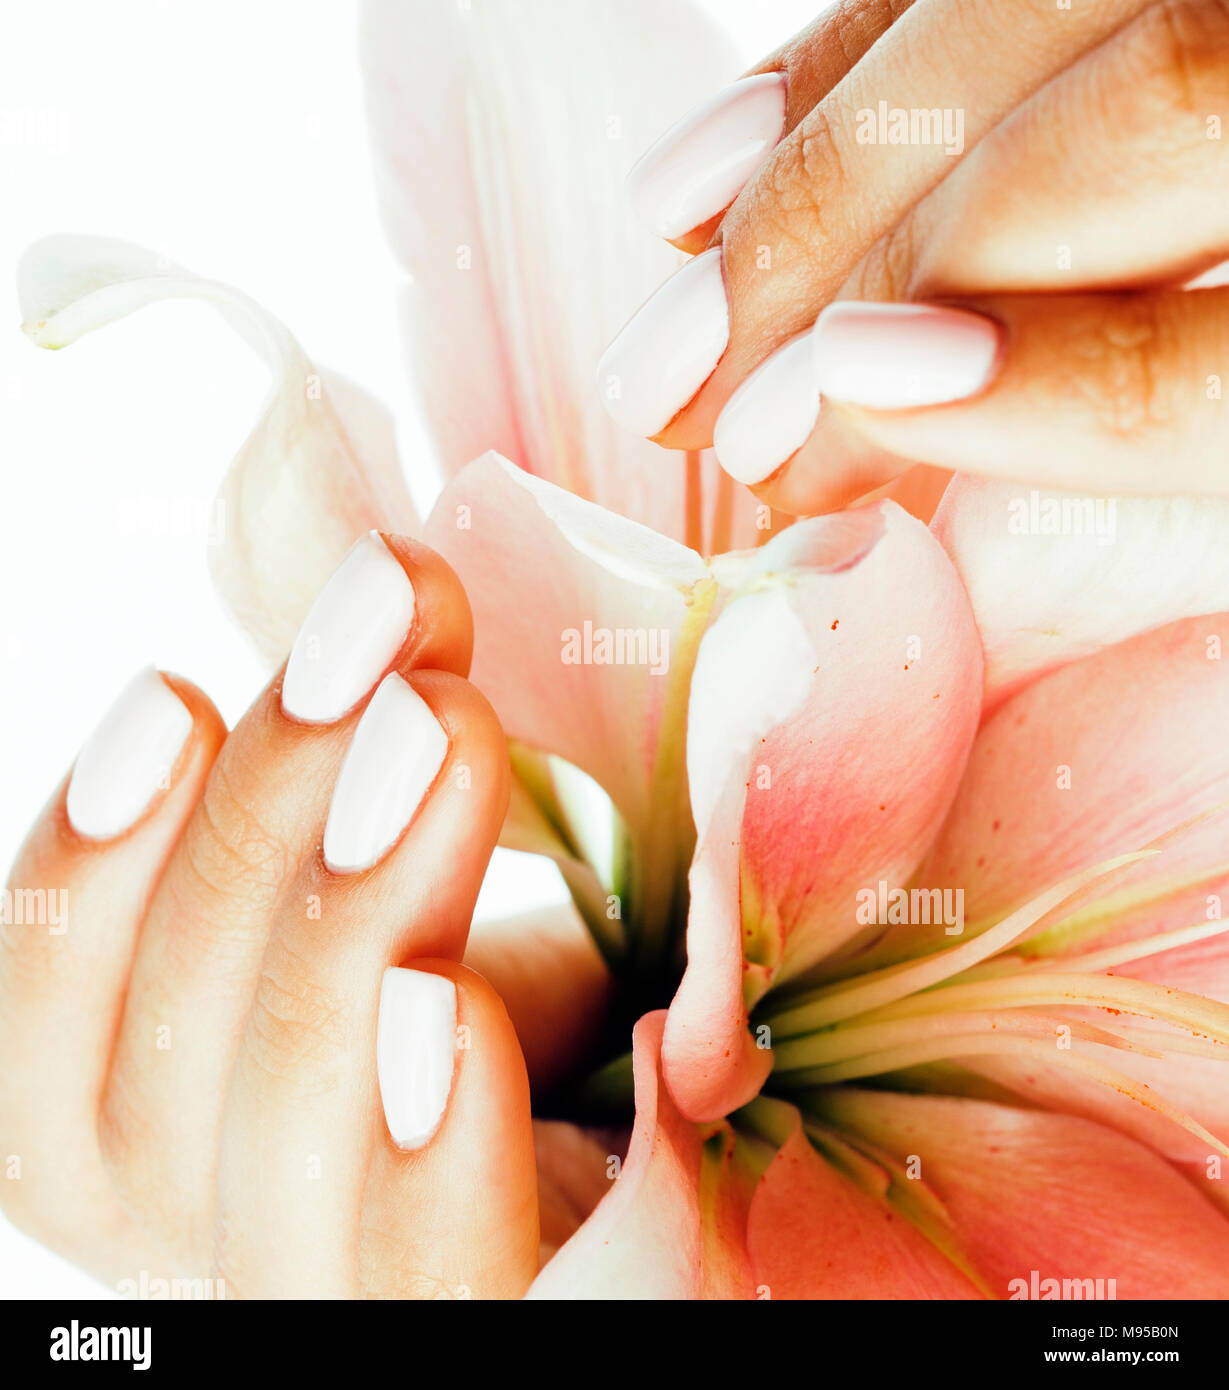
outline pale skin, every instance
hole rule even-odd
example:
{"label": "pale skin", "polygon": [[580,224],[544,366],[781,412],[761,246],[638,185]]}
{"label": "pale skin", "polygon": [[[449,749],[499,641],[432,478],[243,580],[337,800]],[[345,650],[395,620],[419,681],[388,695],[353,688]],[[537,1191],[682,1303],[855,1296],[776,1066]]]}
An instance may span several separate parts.
{"label": "pale skin", "polygon": [[[710,378],[656,438],[672,450],[708,447],[722,406],[753,370],[836,300],[940,303],[988,315],[1002,328],[1002,350],[994,378],[969,399],[917,408],[873,409],[827,398],[807,442],[753,489],[762,500],[792,515],[834,510],[900,476],[915,462],[1078,490],[1137,493],[1229,492],[1222,383],[1229,365],[1229,288],[1180,289],[1229,256],[1229,214],[1221,191],[1229,166],[1229,8],[1219,0],[1073,0],[1068,9],[1052,0],[844,0],[751,71],[784,73],[788,82],[784,138],[726,211],[674,242],[690,253],[721,245],[731,316],[729,345]],[[963,152],[953,157],[940,147],[858,143],[855,112],[883,100],[900,109],[961,106],[965,123]]]}
{"label": "pale skin", "polygon": [[[65,778],[31,831],[10,880],[67,887],[72,905],[71,949],[52,950],[38,931],[0,931],[0,1154],[21,1156],[22,1180],[0,1184],[7,1216],[109,1284],[140,1272],[221,1279],[233,1297],[519,1297],[537,1272],[540,1220],[528,1083],[554,1078],[597,1014],[608,982],[585,940],[540,933],[517,945],[465,950],[472,908],[508,802],[504,733],[466,676],[472,635],[468,607],[452,572],[424,546],[387,538],[414,585],[419,619],[396,663],[449,732],[449,759],[406,833],[374,868],[340,877],[324,866],[320,844],[331,789],[365,700],[330,725],[299,725],[280,709],[280,672],[231,732],[197,687],[165,676],[192,714],[193,729],[166,789],[131,828],[111,840],[83,840],[65,815]],[[708,447],[719,410],[751,371],[836,299],[943,301],[992,315],[1006,330],[998,374],[975,398],[921,409],[877,411],[829,401],[808,441],[754,491],[772,506],[794,514],[834,509],[904,474],[915,461],[1095,490],[1225,492],[1223,406],[1205,396],[1204,379],[1229,368],[1229,290],[1179,290],[1229,251],[1224,142],[1207,138],[1206,115],[1229,115],[1229,7],[1214,0],[1100,0],[1059,10],[1053,0],[847,0],[752,71],[788,74],[786,137],[729,209],[676,243],[690,253],[721,244],[731,307],[731,342],[711,378],[657,438],[673,449]],[[375,1023],[382,970],[409,963],[453,978],[465,1034],[443,1123],[425,1148],[406,1154],[390,1139],[374,1082]],[[963,72],[969,122],[963,156],[855,145],[847,110],[887,94],[901,107],[937,105],[924,74]],[[1038,447],[1041,428],[1062,430],[1062,451]],[[1036,137],[1037,129],[1082,133],[1079,141]],[[1068,270],[1053,255],[1057,244],[1072,248]]]}
{"label": "pale skin", "polygon": [[[326,867],[320,845],[331,789],[366,699],[331,725],[298,724],[281,709],[280,672],[230,733],[204,693],[179,677],[163,676],[191,713],[194,727],[164,790],[130,829],[111,840],[84,840],[65,813],[65,778],[29,835],[9,882],[63,886],[72,905],[71,930],[60,939],[28,926],[0,931],[0,1148],[21,1160],[21,1180],[4,1183],[5,1212],[15,1223],[113,1286],[127,1278],[214,1278],[234,1297],[519,1297],[538,1270],[539,1216],[526,1054],[541,1080],[589,1023],[605,983],[585,940],[540,928],[514,953],[494,945],[469,957],[505,990],[520,1019],[523,1048],[495,984],[459,962],[478,890],[507,805],[509,776],[504,735],[487,702],[464,678],[472,643],[469,609],[454,574],[433,552],[413,541],[385,537],[417,595],[416,623],[393,668],[408,678],[449,733],[447,760],[400,842],[369,871],[338,876]],[[379,980],[389,964],[446,974],[457,985],[458,1061],[443,1123],[425,1148],[402,1153],[385,1128],[373,1067]]]}

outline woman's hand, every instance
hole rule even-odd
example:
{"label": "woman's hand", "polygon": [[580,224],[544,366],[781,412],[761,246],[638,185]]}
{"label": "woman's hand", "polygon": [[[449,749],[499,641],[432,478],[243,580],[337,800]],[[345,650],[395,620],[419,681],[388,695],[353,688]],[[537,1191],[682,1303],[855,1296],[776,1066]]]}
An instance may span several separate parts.
{"label": "woman's hand", "polygon": [[603,357],[598,382],[614,418],[676,450],[714,446],[724,467],[774,507],[799,514],[840,507],[904,472],[915,461],[1093,492],[1229,492],[1221,384],[1229,367],[1229,289],[1180,287],[1229,256],[1229,134],[1229,7],[1220,0],[915,0],[847,0],[662,139],[634,169],[629,188],[641,214],[657,232],[696,256],[630,322]]}
{"label": "woman's hand", "polygon": [[[505,738],[488,704],[465,679],[471,648],[470,611],[452,570],[421,544],[373,534],[358,542],[312,609],[287,665],[231,733],[196,687],[150,670],[135,679],[92,737],[32,831],[11,876],[9,924],[0,933],[0,1150],[6,1157],[5,1207],[13,1221],[110,1283],[213,1278],[227,1296],[520,1296],[538,1270],[539,1210],[528,1084],[521,1049],[499,994],[483,977],[459,964],[475,900],[509,800]],[[548,986],[541,971],[534,1007],[549,1016]],[[575,997],[594,997],[582,974],[568,982]]]}

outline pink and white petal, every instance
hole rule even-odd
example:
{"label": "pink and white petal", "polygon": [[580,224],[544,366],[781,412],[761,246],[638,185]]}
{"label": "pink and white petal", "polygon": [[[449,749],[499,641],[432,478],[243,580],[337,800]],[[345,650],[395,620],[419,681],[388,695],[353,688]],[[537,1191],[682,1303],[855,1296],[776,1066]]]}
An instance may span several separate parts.
{"label": "pink and white petal", "polygon": [[976,1286],[902,1214],[858,1188],[816,1152],[798,1121],[766,1171],[752,1199],[747,1224],[747,1245],[756,1286],[767,1289],[773,1300],[977,1299],[982,1296]]}
{"label": "pink and white petal", "polygon": [[353,384],[331,377],[328,384],[283,325],[239,290],[196,275],[141,247],[101,237],[55,236],[33,244],[23,256],[17,273],[25,333],[40,347],[57,348],[151,303],[170,298],[195,298],[211,304],[271,369],[272,387],[259,420],[234,459],[221,486],[222,540],[209,549],[214,578],[232,611],[271,662],[282,660],[313,600],[357,536],[375,527],[406,532],[417,527],[396,459],[391,422],[384,409]]}
{"label": "pink and white petal", "polygon": [[854,512],[797,523],[750,558],[730,557],[717,571],[742,583],[701,643],[693,679],[688,732],[688,769],[697,831],[711,861],[699,864],[688,930],[688,968],[670,1011],[666,1034],[666,1072],[677,1102],[694,1119],[711,1119],[746,1101],[758,1072],[746,1038],[746,1011],[771,984],[803,972],[868,930],[857,918],[857,891],[882,879],[899,886],[913,872],[952,799],[975,731],[981,695],[981,653],[967,600],[945,554],[922,524],[887,502]]}
{"label": "pink and white petal", "polygon": [[[607,791],[635,837],[674,857],[690,850],[690,824],[682,766],[687,694],[695,648],[715,597],[716,584],[699,556],[667,538],[531,475],[493,453],[473,462],[447,486],[427,523],[424,537],[455,569],[466,589],[474,615],[475,645],[471,677],[493,703],[509,737],[559,756],[583,770]],[[623,660],[620,665],[615,634],[624,634]]]}
{"label": "pink and white petal", "polygon": [[1133,1139],[1083,1118],[973,1100],[835,1088],[825,1094],[821,1107],[827,1119],[901,1158],[915,1156],[922,1176],[944,1204],[962,1248],[998,1297],[1019,1296],[1035,1270],[1039,1279],[1114,1280],[1118,1299],[1226,1298],[1229,1294],[1229,1221],[1160,1155]]}
{"label": "pink and white petal", "polygon": [[[1080,934],[1079,949],[1115,939],[1115,926],[1129,917],[1138,935],[1191,925],[1205,917],[1206,896],[1224,877],[1229,851],[1229,817],[1209,813],[1229,799],[1229,666],[1211,657],[1210,637],[1229,638],[1229,617],[1191,619],[1152,631],[1046,675],[1010,699],[980,728],[958,796],[921,873],[927,883],[964,889],[966,921],[995,921],[1038,891],[1088,865],[1138,850],[1191,821],[1156,854],[1088,887],[1047,920],[1049,925],[1101,901],[1105,914]],[[1148,910],[1114,909],[1115,896],[1144,891],[1145,884],[1161,896]],[[1176,921],[1169,898],[1184,904]],[[915,931],[910,949],[928,944]]]}
{"label": "pink and white petal", "polygon": [[532,1299],[595,1299],[668,1300],[751,1295],[750,1272],[737,1223],[728,1218],[740,1205],[728,1186],[739,1181],[720,1161],[706,1173],[705,1166],[712,1163],[700,1131],[677,1112],[661,1079],[659,1054],[664,1014],[659,1012],[644,1016],[635,1028],[633,1045],[637,1119],[619,1178],[583,1225],[544,1268],[527,1295]]}
{"label": "pink and white petal", "polygon": [[766,974],[762,965],[747,960],[746,949],[753,944],[745,938],[742,924],[740,830],[747,789],[731,778],[707,814],[690,870],[686,973],[669,1008],[663,1051],[665,1073],[675,1099],[685,1113],[695,1120],[713,1120],[731,1112],[756,1097],[772,1068],[772,1051],[760,1046],[748,1029],[748,994],[761,993]]}
{"label": "pink and white petal", "polygon": [[[966,587],[982,635],[986,658],[986,704],[989,709],[1042,673],[1174,620],[1229,609],[1229,549],[1223,541],[1229,526],[1229,500],[1195,497],[1094,499],[1036,492],[1021,485],[958,473],[945,494],[932,523]],[[1064,534],[1039,534],[1045,509],[1066,505],[1070,516]]]}
{"label": "pink and white petal", "polygon": [[[497,450],[531,472],[707,552],[755,542],[753,497],[725,482],[710,453],[699,470],[700,508],[688,522],[688,472],[683,460],[615,426],[600,402],[593,375],[602,351],[631,314],[682,261],[682,256],[639,225],[624,193],[631,163],[677,118],[738,74],[740,64],[724,37],[685,0],[589,0],[580,6],[504,0],[469,7],[429,0],[368,0],[363,9],[362,48],[378,183],[389,240],[411,278],[403,312],[414,378],[446,477],[488,448]],[[723,536],[717,520],[723,501],[732,509]]]}

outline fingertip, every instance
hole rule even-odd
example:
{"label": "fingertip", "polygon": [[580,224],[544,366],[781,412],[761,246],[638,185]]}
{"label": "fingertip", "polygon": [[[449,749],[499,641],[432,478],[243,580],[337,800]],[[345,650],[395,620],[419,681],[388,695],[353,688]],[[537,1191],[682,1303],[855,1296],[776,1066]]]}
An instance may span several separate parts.
{"label": "fingertip", "polygon": [[163,808],[179,806],[184,814],[194,803],[204,777],[226,736],[226,725],[210,699],[193,683],[150,666],[138,672],[119,693],[81,748],[65,786],[61,823],[68,836],[88,844],[112,843],[136,829]]}
{"label": "fingertip", "polygon": [[[433,1274],[432,1282],[466,1290],[466,1296],[521,1297],[536,1273],[539,1238],[537,1183],[529,1086],[524,1061],[506,1008],[490,984],[474,971],[447,959],[417,958],[386,971],[381,996],[379,1076],[386,1135],[379,1195],[392,1211],[415,1211],[409,1263]],[[403,1136],[414,1129],[431,1131],[419,1144],[406,1146]],[[399,1000],[410,1005],[396,1018],[385,1014]],[[436,1031],[430,1040],[421,1039],[424,1022]],[[413,1007],[420,1000],[432,1000],[430,1008]],[[440,981],[451,983],[452,991],[438,989]]]}
{"label": "fingertip", "polygon": [[413,648],[413,663],[422,668],[446,670],[463,677],[468,675],[472,655],[473,639],[472,611],[461,580],[443,556],[419,540],[394,533],[378,532],[379,537],[405,570],[414,588],[417,602]]}

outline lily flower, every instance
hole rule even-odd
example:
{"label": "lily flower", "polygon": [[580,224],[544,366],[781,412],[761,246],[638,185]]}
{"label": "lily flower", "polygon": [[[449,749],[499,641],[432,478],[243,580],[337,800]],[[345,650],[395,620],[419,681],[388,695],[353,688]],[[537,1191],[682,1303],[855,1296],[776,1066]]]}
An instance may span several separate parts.
{"label": "lily flower", "polygon": [[[1015,1281],[1114,1278],[1119,1297],[1223,1296],[1229,1287],[1224,1161],[1229,1155],[1229,923],[1221,913],[1229,878],[1229,689],[1220,658],[1226,615],[1171,620],[1179,589],[1130,616],[1109,601],[1121,571],[1157,560],[1178,504],[1139,503],[1154,546],[1112,556],[1085,537],[1008,537],[1005,489],[958,477],[929,529],[891,502],[797,523],[760,548],[709,559],[486,456],[446,488],[425,531],[466,583],[477,625],[474,677],[491,695],[511,737],[576,764],[610,793],[620,842],[608,888],[620,931],[604,944],[620,989],[645,1004],[632,1059],[615,1058],[589,1084],[587,1096],[610,1099],[634,1081],[636,1126],[619,1182],[538,1278],[539,1296],[1011,1297]],[[668,633],[671,667],[564,660],[562,635],[587,623],[614,634]]]}
{"label": "lily flower", "polygon": [[[1228,1293],[1229,951],[1222,908],[1229,883],[1229,683],[1220,649],[1229,632],[1224,502],[1117,498],[1115,538],[1013,532],[1011,485],[955,477],[929,525],[890,500],[780,528],[699,457],[678,461],[613,431],[593,394],[592,366],[615,325],[669,268],[625,219],[617,194],[630,159],[674,113],[653,105],[664,90],[679,110],[734,71],[723,49],[683,6],[665,2],[551,7],[507,2],[485,8],[368,4],[364,48],[389,230],[412,276],[406,307],[418,385],[449,481],[421,532],[462,577],[476,618],[473,676],[504,720],[518,777],[506,842],[555,860],[613,978],[611,1045],[574,1092],[578,1116],[635,1106],[621,1173],[601,1198],[577,1174],[600,1152],[578,1129],[551,1129],[549,1183],[580,1195],[532,1292],[535,1297],[1016,1297],[1063,1282],[1114,1279],[1118,1297],[1224,1297]],[[214,563],[224,595],[272,660],[282,659],[317,589],[363,529],[413,529],[385,414],[358,390],[318,372],[284,328],[245,296],[122,243],[59,237],[28,252],[19,280],[28,333],[53,348],[165,295],[205,298],[269,360],[275,387],[225,482],[229,529]],[[599,832],[575,810],[580,782],[606,799]]]}

